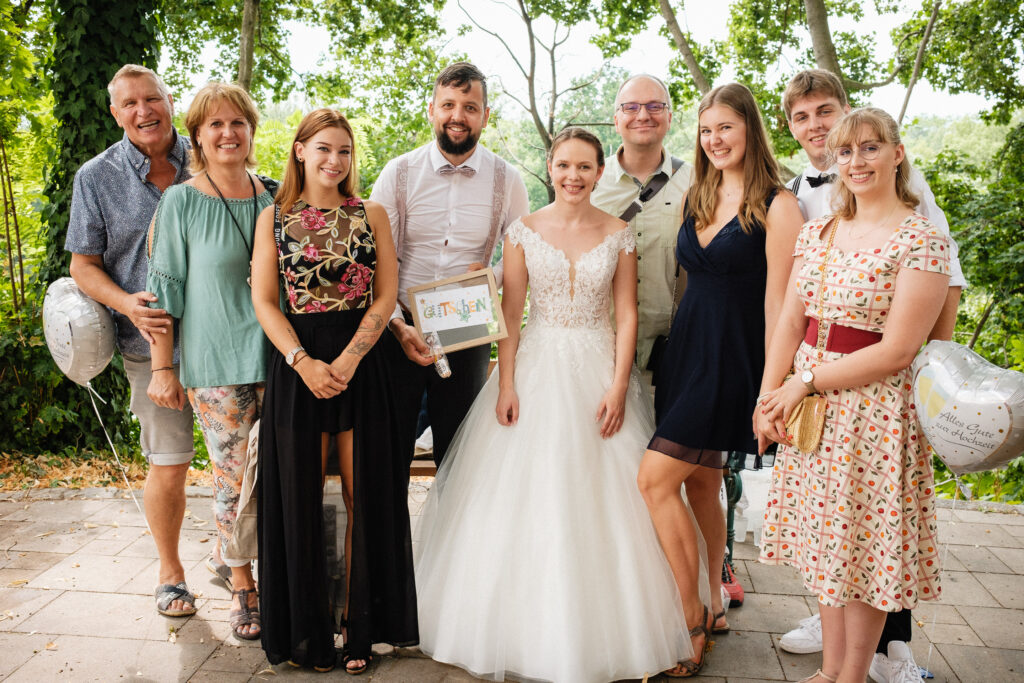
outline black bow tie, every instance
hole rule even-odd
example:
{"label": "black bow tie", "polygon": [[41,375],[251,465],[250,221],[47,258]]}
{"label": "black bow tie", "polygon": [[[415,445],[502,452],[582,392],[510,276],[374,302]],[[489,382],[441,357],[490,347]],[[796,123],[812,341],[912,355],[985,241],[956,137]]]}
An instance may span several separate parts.
{"label": "black bow tie", "polygon": [[824,184],[828,184],[833,183],[836,179],[836,174],[832,173],[827,173],[825,174],[821,174],[817,176],[807,176],[808,185],[812,188],[816,188]]}
{"label": "black bow tie", "polygon": [[448,163],[441,166],[437,171],[442,175],[460,174],[471,177],[475,174],[476,170],[468,166],[464,165],[456,167],[449,163]]}

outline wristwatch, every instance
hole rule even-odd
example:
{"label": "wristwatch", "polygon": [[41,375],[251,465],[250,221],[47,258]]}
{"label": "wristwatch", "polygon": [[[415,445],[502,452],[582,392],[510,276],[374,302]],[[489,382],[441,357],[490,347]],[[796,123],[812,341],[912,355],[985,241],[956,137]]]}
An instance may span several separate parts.
{"label": "wristwatch", "polygon": [[802,381],[810,394],[818,393],[814,383],[814,375],[811,369],[807,369],[802,372],[799,379]]}
{"label": "wristwatch", "polygon": [[293,367],[296,360],[296,357],[299,352],[303,352],[306,350],[300,345],[288,352],[285,356],[285,362],[289,367]]}

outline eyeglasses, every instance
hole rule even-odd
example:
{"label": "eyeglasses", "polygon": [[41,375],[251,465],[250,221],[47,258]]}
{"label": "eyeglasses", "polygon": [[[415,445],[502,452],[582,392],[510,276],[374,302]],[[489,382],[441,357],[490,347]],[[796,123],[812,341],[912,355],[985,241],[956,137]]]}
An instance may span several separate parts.
{"label": "eyeglasses", "polygon": [[[864,160],[874,160],[880,155],[882,148],[882,143],[873,141],[862,143],[857,149],[859,157]],[[854,153],[854,149],[850,147],[840,147],[835,150],[834,154],[836,163],[842,165],[846,165],[852,160]]]}
{"label": "eyeglasses", "polygon": [[645,108],[649,114],[656,115],[661,113],[668,109],[668,104],[664,102],[653,102],[642,103],[630,102],[621,103],[619,107],[624,113],[632,115],[638,114],[641,108]]}

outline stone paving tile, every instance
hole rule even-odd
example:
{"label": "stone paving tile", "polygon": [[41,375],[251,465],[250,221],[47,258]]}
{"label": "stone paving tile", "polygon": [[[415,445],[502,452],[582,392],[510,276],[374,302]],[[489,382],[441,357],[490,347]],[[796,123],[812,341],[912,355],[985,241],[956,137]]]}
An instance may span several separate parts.
{"label": "stone paving tile", "polygon": [[142,570],[151,562],[144,558],[91,555],[80,551],[66,557],[60,562],[31,581],[28,587],[99,592],[114,592]]}
{"label": "stone paving tile", "polygon": [[78,524],[101,509],[107,506],[107,502],[95,500],[62,500],[58,501],[34,501],[26,507],[24,505],[4,517],[4,520]]}
{"label": "stone paving tile", "polygon": [[121,527],[147,527],[144,516],[140,514],[131,500],[120,500],[106,503],[83,521],[105,526],[116,524]]}
{"label": "stone paving tile", "polygon": [[116,555],[124,551],[127,547],[145,534],[146,530],[142,528],[130,526],[108,527],[99,537],[83,546],[79,552],[100,555]]}
{"label": "stone paving tile", "polygon": [[919,602],[917,607],[914,608],[913,613],[914,619],[921,625],[928,625],[932,623],[943,624],[967,624],[955,606],[938,604],[934,601],[927,602]]}
{"label": "stone paving tile", "polygon": [[228,643],[220,643],[210,656],[202,664],[202,671],[221,671],[252,674],[259,670],[270,666],[261,648],[238,647]]}
{"label": "stone paving tile", "polygon": [[747,592],[743,607],[730,609],[727,614],[727,619],[733,631],[784,632],[795,627],[798,621],[811,615],[804,600],[800,596],[751,593]]}
{"label": "stone paving tile", "polygon": [[751,542],[745,542],[743,543],[735,543],[733,550],[735,556],[734,560],[747,560],[756,561],[760,549]]}
{"label": "stone paving tile", "polygon": [[783,670],[777,658],[764,656],[766,652],[772,652],[772,638],[771,634],[749,631],[731,633],[726,636],[712,636],[716,643],[701,674],[709,676],[735,676],[773,680],[784,680]]}
{"label": "stone paving tile", "polygon": [[1010,570],[1017,574],[1024,574],[1024,549],[998,548],[993,548],[992,551]]}
{"label": "stone paving tile", "polygon": [[939,650],[937,645],[931,644],[920,630],[914,629],[912,640],[909,644],[917,664],[926,668],[934,674],[934,678],[928,683],[957,683],[961,680],[946,661]]}
{"label": "stone paving tile", "polygon": [[[395,657],[380,658],[367,671],[371,681],[386,681],[390,683],[460,683],[479,680],[463,670],[427,659],[419,658]],[[283,673],[278,669],[278,673]]]}
{"label": "stone paving tile", "polygon": [[960,547],[967,547],[965,546],[955,546],[942,544],[940,548],[939,556],[943,571],[967,571],[967,567],[963,563],[954,553],[945,551],[947,548]]}
{"label": "stone paving tile", "polygon": [[981,648],[951,644],[938,644],[937,648],[959,678],[964,683],[1007,683],[1024,681],[1024,651],[989,648]]}
{"label": "stone paving tile", "polygon": [[20,632],[37,631],[41,633],[83,635],[99,635],[105,638],[167,641],[171,627],[177,629],[184,625],[186,618],[169,618],[156,613],[152,597],[78,591],[65,591],[18,625],[16,630]]}
{"label": "stone paving tile", "polygon": [[18,625],[27,619],[61,594],[61,591],[51,591],[20,587],[16,588],[0,588],[0,613],[7,618],[0,622],[0,632],[17,630]]}
{"label": "stone paving tile", "polygon": [[30,659],[38,651],[43,650],[49,641],[47,636],[40,634],[33,635],[14,633],[0,633],[0,652],[3,652],[3,657],[0,657],[0,681],[8,676]]}
{"label": "stone paving tile", "polygon": [[[991,608],[967,606],[958,606],[958,610],[974,631],[988,647],[1024,650],[1024,610],[1013,610],[1002,608]],[[1019,671],[1024,672],[1024,667]]]}
{"label": "stone paving tile", "polygon": [[1011,574],[975,573],[973,575],[1003,607],[1018,609],[1024,609],[1024,576]]}
{"label": "stone paving tile", "polygon": [[[994,519],[988,523],[959,523],[944,525],[940,525],[939,537],[943,543],[958,545],[973,545],[977,544],[989,547],[999,547],[1020,548],[1024,547],[1024,527],[1001,527]],[[1014,535],[1019,530],[1020,536]]]}
{"label": "stone paving tile", "polygon": [[923,629],[924,635],[931,643],[946,643],[976,646],[984,646],[983,642],[968,625],[948,624],[937,623],[933,625],[927,621]]}
{"label": "stone paving tile", "polygon": [[24,507],[25,503],[19,501],[5,500],[0,500],[0,520],[12,513],[16,510]]}
{"label": "stone paving tile", "polygon": [[189,679],[189,683],[246,683],[251,680],[260,680],[247,673],[215,671],[206,671],[201,668]]}
{"label": "stone paving tile", "polygon": [[993,523],[1005,526],[1020,526],[1024,525],[1024,514],[1015,514],[974,510],[966,510],[958,509],[952,512],[957,520],[966,522],[989,523]]}
{"label": "stone paving tile", "polygon": [[953,571],[943,571],[941,578],[941,593],[938,603],[946,605],[964,605],[994,607],[998,607],[999,603],[974,576],[967,572]]}
{"label": "stone paving tile", "polygon": [[[966,545],[948,545],[950,555],[955,556],[960,562],[965,570],[972,572],[1007,573],[1012,573],[1008,566],[1001,561],[990,549],[982,546]],[[943,568],[954,569],[947,564]]]}
{"label": "stone paving tile", "polygon": [[[777,659],[783,673],[784,680],[793,681],[798,681],[813,674],[821,665],[821,655],[817,653],[802,655],[785,652],[778,643],[782,633],[772,634],[772,646],[775,650],[761,651],[760,656],[766,659]],[[755,680],[765,680],[768,676],[763,676]],[[733,678],[731,675],[728,680],[732,683]]]}
{"label": "stone paving tile", "polygon": [[55,650],[43,650],[22,666],[6,680],[10,683],[33,683],[56,680],[91,681],[106,681],[123,679],[149,681],[187,681],[214,649],[215,645],[180,645],[167,642],[129,641],[108,638],[64,635],[54,639]]}
{"label": "stone paving tile", "polygon": [[41,521],[39,522],[30,522],[20,527],[13,533],[7,536],[6,540],[15,542],[10,546],[10,552],[19,551],[29,551],[59,553],[69,554],[78,550],[86,544],[103,533],[102,529],[98,528],[92,529],[85,528],[79,523]]}
{"label": "stone paving tile", "polygon": [[46,570],[42,568],[29,569],[11,568],[0,569],[0,586],[12,587],[25,584]]}
{"label": "stone paving tile", "polygon": [[751,580],[754,592],[763,593],[794,595],[804,595],[808,594],[796,569],[787,565],[767,565],[752,561],[746,561],[746,568]]}
{"label": "stone paving tile", "polygon": [[[208,529],[191,529],[186,527],[182,529],[179,538],[179,555],[183,561],[205,558],[212,553],[213,545],[217,536],[216,530],[211,521]],[[144,557],[152,559],[158,558],[158,554],[152,537],[148,534],[142,534],[122,551],[118,555]]]}

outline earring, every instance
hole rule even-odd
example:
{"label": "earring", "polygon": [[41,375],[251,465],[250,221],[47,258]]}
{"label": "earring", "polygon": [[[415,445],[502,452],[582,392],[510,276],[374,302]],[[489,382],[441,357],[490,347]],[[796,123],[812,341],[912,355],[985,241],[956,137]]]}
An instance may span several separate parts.
{"label": "earring", "polygon": [[304,163],[304,159],[300,157],[296,156],[296,158],[297,162],[302,163]]}

